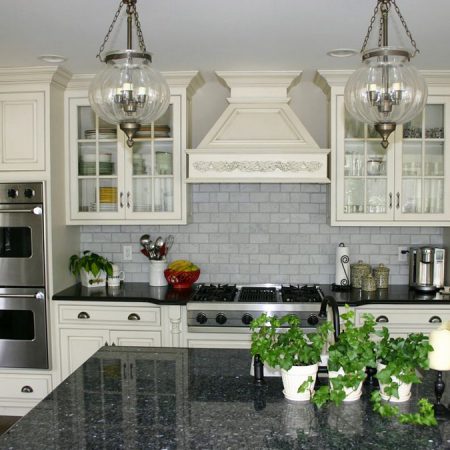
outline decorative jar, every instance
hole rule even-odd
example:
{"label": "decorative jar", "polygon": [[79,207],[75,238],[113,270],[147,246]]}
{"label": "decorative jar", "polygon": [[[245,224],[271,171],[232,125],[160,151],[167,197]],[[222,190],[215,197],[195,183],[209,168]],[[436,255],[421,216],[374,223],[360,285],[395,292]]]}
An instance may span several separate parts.
{"label": "decorative jar", "polygon": [[364,264],[362,260],[359,260],[358,263],[352,264],[350,270],[351,268],[351,283],[352,287],[357,288],[361,288],[362,286],[362,282],[363,278],[371,273],[371,267],[370,265],[365,263]]}
{"label": "decorative jar", "polygon": [[374,268],[374,275],[376,286],[376,288],[383,289],[384,289],[388,288],[389,282],[389,275],[390,269],[380,263],[378,267]]}

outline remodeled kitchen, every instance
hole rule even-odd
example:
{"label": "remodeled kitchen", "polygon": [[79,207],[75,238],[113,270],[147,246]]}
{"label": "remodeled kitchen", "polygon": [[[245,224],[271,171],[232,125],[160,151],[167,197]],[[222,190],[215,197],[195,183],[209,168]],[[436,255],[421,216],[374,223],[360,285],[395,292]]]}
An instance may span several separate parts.
{"label": "remodeled kitchen", "polygon": [[[211,24],[215,15],[237,19],[239,41],[229,42],[223,52],[201,44],[193,60],[160,55],[183,43],[179,32],[158,49],[160,35],[152,33],[154,8],[160,20],[171,8],[153,1],[122,0],[108,30],[115,6],[99,0],[88,22],[98,28],[94,38],[89,32],[74,48],[36,43],[26,56],[0,68],[0,448],[365,448],[393,448],[401,442],[416,448],[446,449],[450,444],[450,315],[450,166],[449,147],[450,69],[431,58],[434,40],[424,33],[413,6],[391,0],[373,0],[375,9],[353,2],[355,21],[362,22],[361,30],[346,30],[341,40],[330,35],[304,45],[322,54],[290,56],[269,46],[270,61],[252,39],[246,48],[245,16],[251,5],[216,5],[218,12],[208,12],[211,47],[221,40]],[[336,351],[366,331],[370,344],[357,399],[337,398],[338,385],[331,382]],[[312,343],[326,332],[307,401],[296,397],[306,385],[295,384],[295,394],[288,394],[284,367],[291,351],[285,341],[304,336],[304,343]],[[417,365],[410,375],[411,393],[402,400],[397,398],[398,378],[392,392],[380,386],[389,370],[387,345],[402,347],[403,357],[424,343],[412,357]],[[269,18],[272,13],[289,24],[288,16],[269,1],[256,5],[266,26],[278,28]],[[269,323],[257,328],[251,324],[272,317],[283,318],[264,339]],[[205,25],[181,2],[175,3],[202,32]],[[10,11],[27,10],[22,19],[26,25],[34,8],[21,0]],[[293,368],[306,366],[299,351],[296,343]],[[316,21],[321,8],[302,5]],[[329,0],[320,0],[321,7],[334,9]],[[231,49],[239,50],[234,63],[229,60]],[[192,6],[200,14],[202,2],[194,0]],[[61,10],[62,24],[73,23]],[[151,53],[144,44],[149,32]],[[413,58],[423,39],[422,53]],[[389,407],[390,418],[380,416]],[[289,8],[302,9],[289,0]]]}

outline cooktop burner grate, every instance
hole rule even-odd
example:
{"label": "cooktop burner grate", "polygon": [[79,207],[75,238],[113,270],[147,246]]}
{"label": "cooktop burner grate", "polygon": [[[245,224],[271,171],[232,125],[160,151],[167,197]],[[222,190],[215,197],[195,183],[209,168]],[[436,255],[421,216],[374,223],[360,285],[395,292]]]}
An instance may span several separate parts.
{"label": "cooktop burner grate", "polygon": [[241,287],[240,293],[238,301],[245,303],[273,303],[277,302],[277,296],[275,287]]}
{"label": "cooktop burner grate", "polygon": [[194,295],[192,298],[192,301],[205,302],[233,302],[237,291],[236,285],[230,285],[226,284],[222,285],[202,285]]}
{"label": "cooktop burner grate", "polygon": [[312,303],[320,303],[322,299],[320,292],[320,288],[314,285],[310,285],[296,286],[291,285],[289,286],[282,286],[281,291],[281,297],[283,302],[290,303],[303,303],[307,302]]}

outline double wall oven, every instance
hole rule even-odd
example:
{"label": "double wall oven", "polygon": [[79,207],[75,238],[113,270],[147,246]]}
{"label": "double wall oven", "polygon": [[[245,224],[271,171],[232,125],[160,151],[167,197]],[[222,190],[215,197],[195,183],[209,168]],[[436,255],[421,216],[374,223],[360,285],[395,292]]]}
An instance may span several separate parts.
{"label": "double wall oven", "polygon": [[48,359],[46,313],[45,265],[43,183],[0,183],[0,367],[17,368],[48,368]]}

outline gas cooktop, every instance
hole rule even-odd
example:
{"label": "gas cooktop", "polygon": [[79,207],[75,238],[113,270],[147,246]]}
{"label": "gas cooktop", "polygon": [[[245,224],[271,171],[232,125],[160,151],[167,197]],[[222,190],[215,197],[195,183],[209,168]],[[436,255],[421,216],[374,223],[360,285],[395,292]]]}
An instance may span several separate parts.
{"label": "gas cooktop", "polygon": [[323,296],[320,287],[316,285],[266,285],[242,286],[223,284],[203,284],[198,287],[192,297],[190,302],[227,302],[250,303],[321,303]]}

